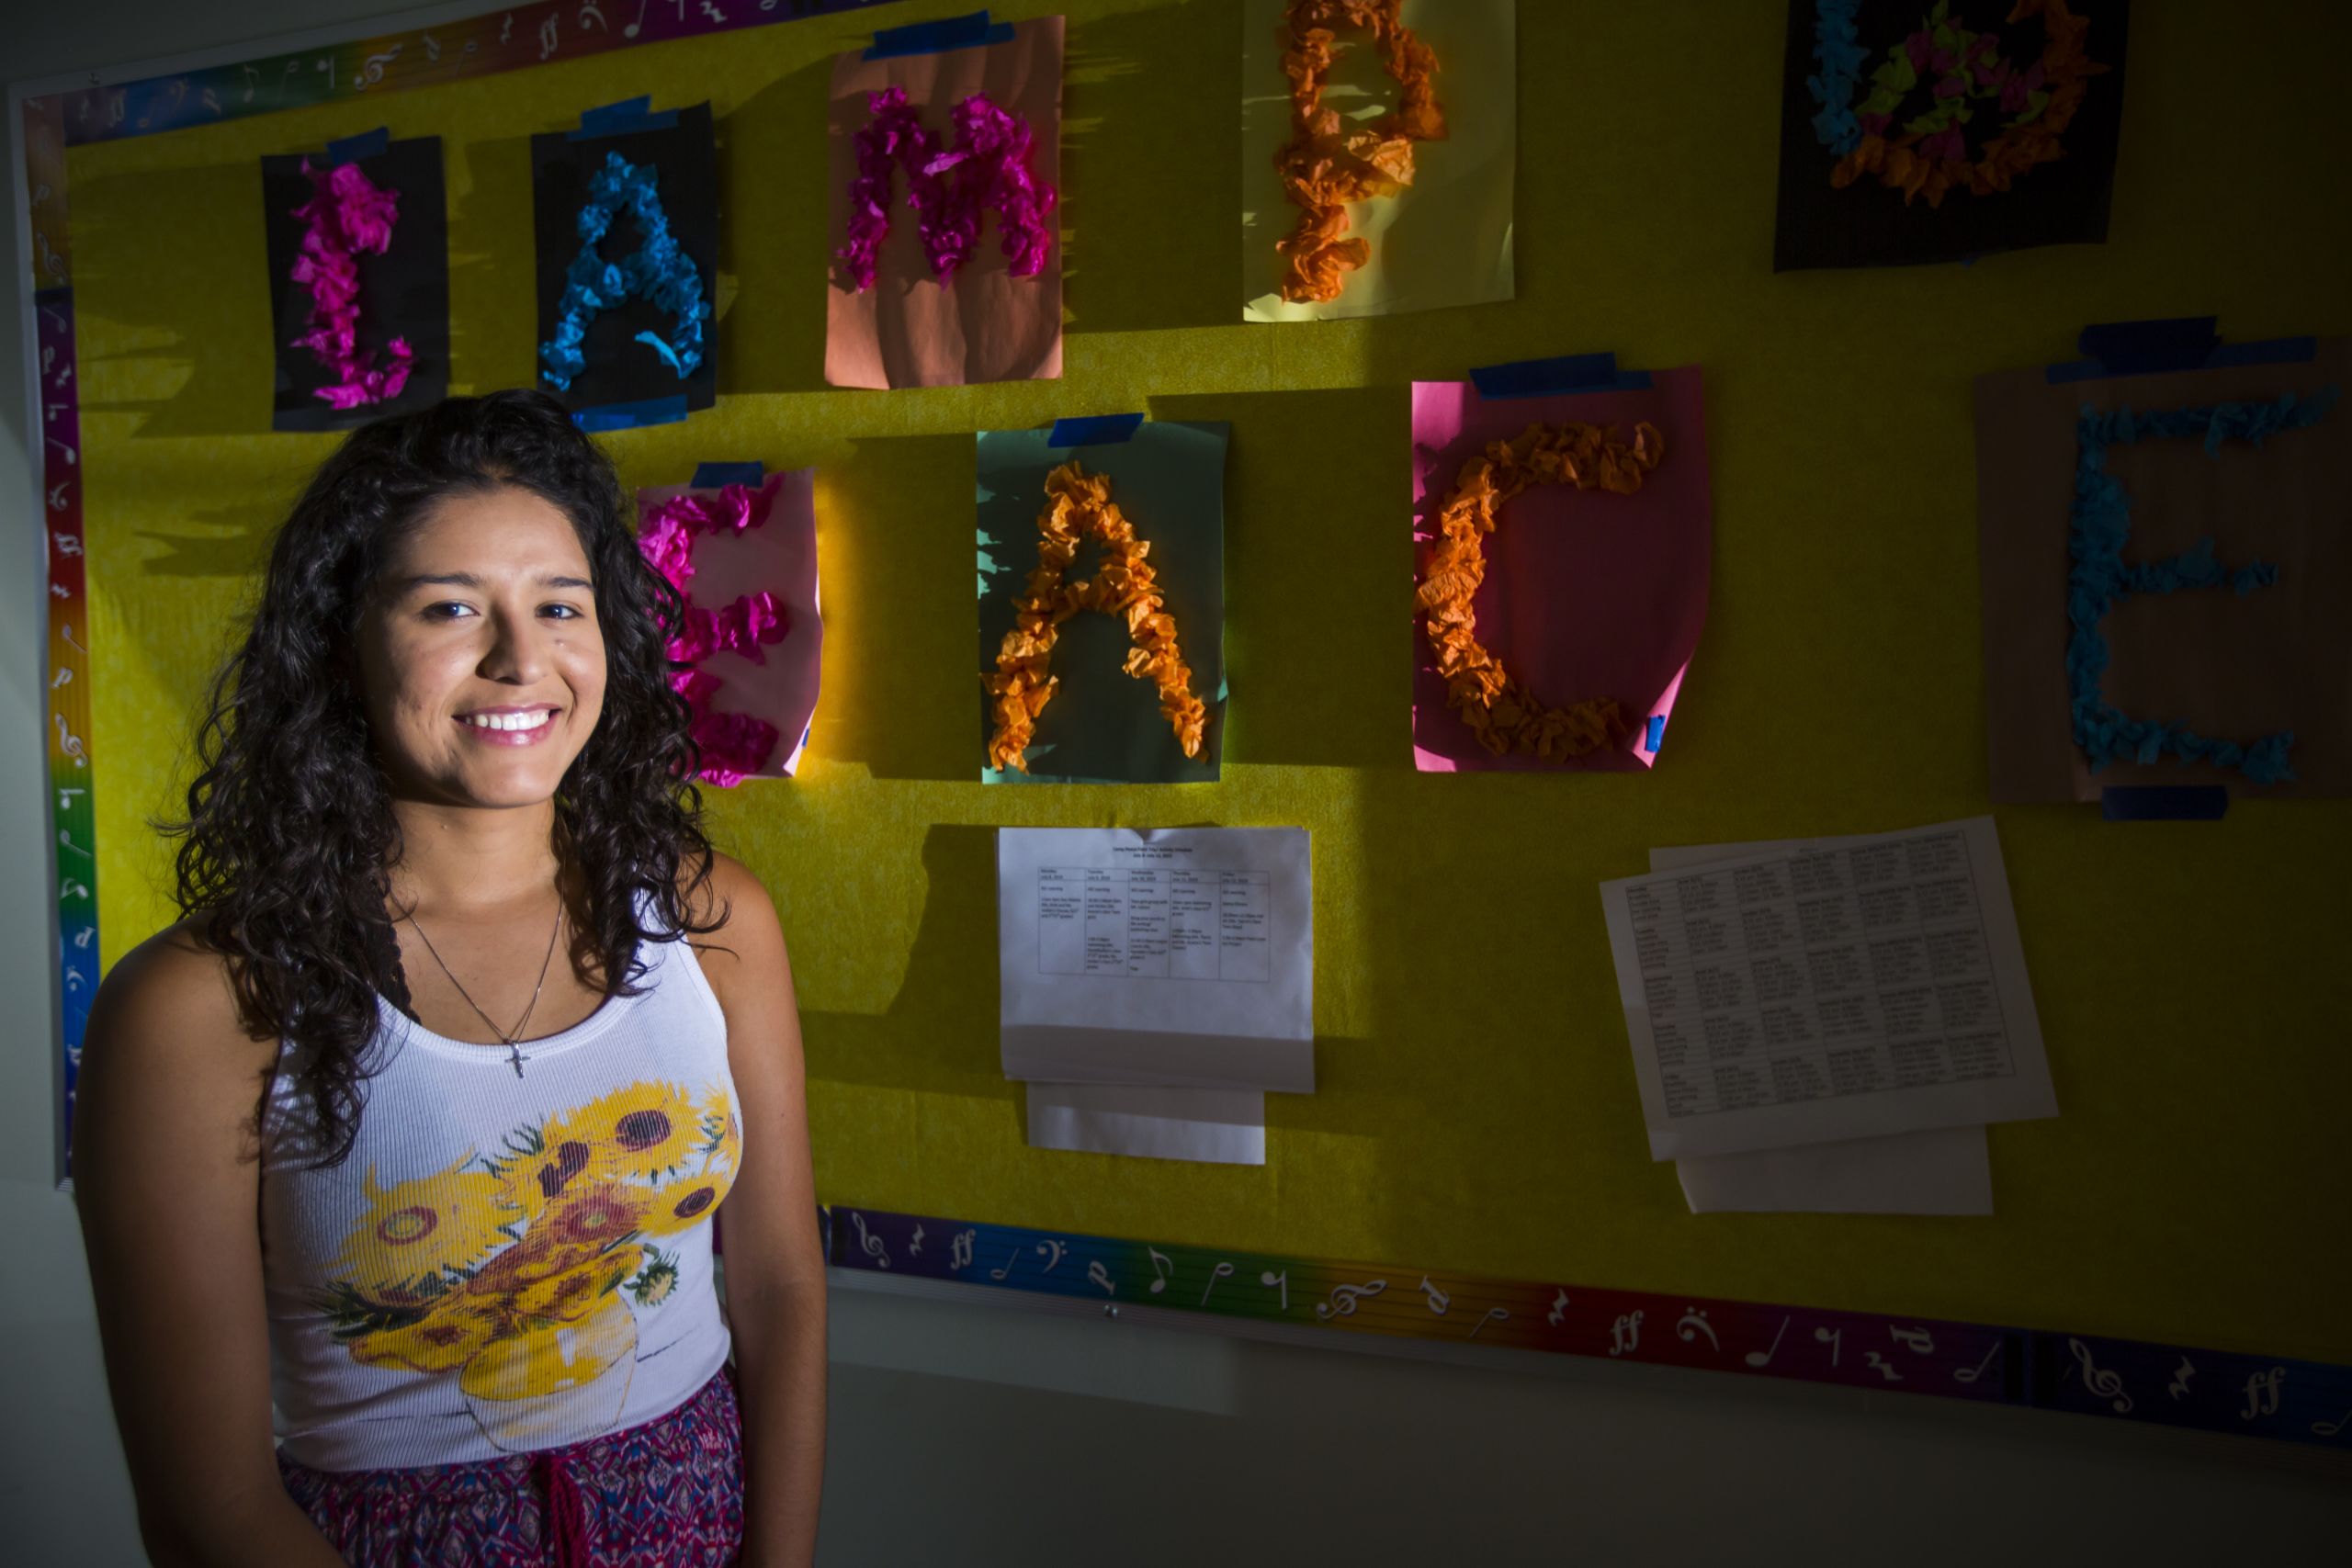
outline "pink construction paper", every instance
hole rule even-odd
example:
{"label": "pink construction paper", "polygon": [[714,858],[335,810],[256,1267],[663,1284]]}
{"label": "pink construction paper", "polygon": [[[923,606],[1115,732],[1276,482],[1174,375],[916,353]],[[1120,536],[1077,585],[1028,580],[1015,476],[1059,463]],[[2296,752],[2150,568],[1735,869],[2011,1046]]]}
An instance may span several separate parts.
{"label": "pink construction paper", "polygon": [[[1040,273],[1031,278],[1012,277],[993,214],[983,223],[974,254],[944,287],[935,280],[920,240],[918,213],[906,204],[903,173],[896,185],[891,232],[879,249],[875,287],[854,293],[839,259],[830,260],[825,377],[833,386],[880,389],[1060,378],[1062,358],[1061,245],[1057,236]],[[866,62],[855,51],[836,58],[831,86],[829,152],[829,256],[846,242],[847,194],[856,174],[855,134],[869,121],[868,95],[888,86],[901,86],[929,129],[945,144],[952,136],[950,112],[955,103],[977,91],[1029,123],[1035,137],[1034,175],[1043,185],[1061,188],[1058,157],[1064,20],[1053,16],[1015,24],[1012,39],[996,45]],[[1058,236],[1059,208],[1046,220]]]}
{"label": "pink construction paper", "polygon": [[1488,443],[1514,438],[1531,424],[1577,422],[1615,426],[1625,439],[1638,420],[1656,423],[1664,437],[1665,457],[1633,496],[1554,484],[1528,490],[1507,504],[1486,545],[1487,572],[1475,602],[1478,637],[1537,697],[1556,707],[1598,695],[1616,698],[1634,731],[1622,746],[1562,763],[1488,753],[1451,708],[1419,615],[1414,617],[1413,748],[1418,771],[1638,771],[1654,767],[1657,755],[1645,749],[1648,716],[1668,719],[1659,751],[1674,743],[1670,718],[1704,624],[1709,589],[1712,525],[1701,372],[1696,367],[1652,373],[1649,389],[1486,401],[1468,382],[1415,383],[1412,410],[1416,582],[1436,532],[1436,515],[1465,461]]}
{"label": "pink construction paper", "polygon": [[[768,474],[762,487],[771,499],[766,521],[734,536],[708,533],[695,537],[692,558],[695,572],[685,586],[694,604],[712,610],[731,604],[738,596],[767,591],[785,603],[790,618],[784,640],[763,648],[763,663],[731,650],[715,652],[697,665],[722,682],[708,703],[714,712],[749,714],[775,726],[780,737],[768,761],[754,777],[791,778],[801,758],[820,690],[823,636],[813,507],[813,468]],[[638,491],[639,513],[686,492],[714,494],[717,491],[674,486]]]}

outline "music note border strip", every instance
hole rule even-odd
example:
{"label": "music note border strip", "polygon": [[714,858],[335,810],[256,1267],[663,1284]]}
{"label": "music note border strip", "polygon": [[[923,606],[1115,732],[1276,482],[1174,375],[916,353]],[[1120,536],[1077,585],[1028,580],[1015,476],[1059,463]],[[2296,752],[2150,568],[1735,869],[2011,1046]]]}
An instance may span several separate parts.
{"label": "music note border strip", "polygon": [[123,139],[412,87],[432,85],[634,48],[868,9],[876,0],[537,0],[427,28],[72,92],[59,97],[68,145]]}
{"label": "music note border strip", "polygon": [[56,1175],[61,1183],[70,1176],[70,1134],[82,1043],[98,974],[95,788],[96,761],[89,750],[92,627],[88,605],[74,324],[71,289],[36,290],[34,353],[39,402],[33,411],[42,460],[34,467],[42,486],[37,504],[46,547],[48,632],[45,660],[47,807],[56,892],[61,1014]]}
{"label": "music note border strip", "polygon": [[2007,1404],[2352,1449],[2352,1366],[2007,1326],[1467,1275],[1399,1264],[1345,1263],[1091,1235],[833,1205],[825,1228],[831,1266],[1128,1306],[1161,1307],[1231,1321],[1278,1322],[1306,1329],[1563,1354]]}

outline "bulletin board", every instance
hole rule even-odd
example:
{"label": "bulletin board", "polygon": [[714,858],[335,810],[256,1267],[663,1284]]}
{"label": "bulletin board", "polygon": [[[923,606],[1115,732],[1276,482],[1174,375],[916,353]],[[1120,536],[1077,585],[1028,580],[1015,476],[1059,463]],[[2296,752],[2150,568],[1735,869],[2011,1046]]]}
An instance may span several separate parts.
{"label": "bulletin board", "polygon": [[[189,722],[278,521],[334,435],[275,433],[258,160],[385,126],[446,147],[454,392],[532,383],[530,138],[628,96],[713,106],[719,148],[718,400],[684,423],[604,436],[629,486],[679,484],[704,460],[814,468],[827,636],[825,684],[799,777],[709,794],[712,833],[774,892],[802,1004],[815,1170],[844,1262],[907,1243],[906,1216],[951,1216],[986,1240],[1091,1235],[1256,1284],[1283,1259],[1379,1259],[1394,1304],[1423,1305],[1413,1279],[1548,1282],[1674,1303],[1756,1303],[2078,1336],[2086,1400],[2098,1336],[2256,1359],[2350,1363],[2352,1032],[2341,1001],[2352,805],[2241,800],[2222,822],[2107,823],[2086,807],[2001,807],[1996,817],[2062,1114],[1990,1129],[1996,1216],[1947,1219],[1688,1213],[1671,1167],[1649,1159],[1596,885],[1645,871],[1650,846],[1883,831],[1989,811],[1970,386],[1982,372],[2065,358],[2086,322],[2214,311],[2233,339],[2352,331],[2352,207],[2327,199],[2346,16],[2322,0],[2137,8],[2109,239],[1947,266],[1772,273],[1783,6],[1521,5],[1515,299],[1421,315],[1272,326],[1240,320],[1234,258],[1246,90],[1238,0],[1008,0],[999,17],[1069,16],[1062,156],[1067,339],[1062,378],[875,393],[824,385],[826,86],[834,55],[956,5],[786,6],[686,38],[686,6],[565,2],[505,13],[508,72],[436,80],[416,34],[334,51],[341,85],[276,112],[188,116],[160,134],[75,134],[73,95],[30,107],[41,299],[69,295],[75,402],[88,709],[74,727],[94,789],[98,948],[109,959],[169,920],[167,848],[148,827],[185,786]],[[1712,610],[1657,767],[1645,773],[1419,774],[1410,747],[1409,383],[1533,355],[1605,350],[1635,367],[1702,367],[1714,507]],[[993,829],[1204,824],[1307,828],[1315,884],[1317,1092],[1268,1097],[1268,1164],[1240,1168],[1033,1151],[998,1058]],[[1216,784],[1000,789],[978,783],[972,583],[974,432],[1126,411],[1228,425],[1225,758]],[[500,34],[496,14],[441,31],[438,62]],[[252,80],[325,77],[323,53],[264,61]],[[1357,1315],[1322,1287],[1323,1320]]]}

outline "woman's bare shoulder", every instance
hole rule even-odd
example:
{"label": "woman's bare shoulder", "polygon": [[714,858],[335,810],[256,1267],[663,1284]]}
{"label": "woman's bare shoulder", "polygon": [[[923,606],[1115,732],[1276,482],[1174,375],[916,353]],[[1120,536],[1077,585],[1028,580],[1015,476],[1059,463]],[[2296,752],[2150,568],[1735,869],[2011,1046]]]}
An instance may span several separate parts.
{"label": "woman's bare shoulder", "polygon": [[242,1067],[269,1044],[250,1033],[242,1017],[226,955],[207,940],[201,921],[191,919],[175,923],[140,943],[108,968],[93,1006],[86,1049],[135,1056],[156,1051],[223,1057]]}
{"label": "woman's bare shoulder", "polygon": [[708,876],[696,886],[682,874],[681,881],[686,895],[688,913],[696,924],[718,922],[706,942],[727,942],[733,936],[751,935],[754,940],[777,928],[772,899],[764,886],[750,869],[735,858],[715,851],[711,853]]}

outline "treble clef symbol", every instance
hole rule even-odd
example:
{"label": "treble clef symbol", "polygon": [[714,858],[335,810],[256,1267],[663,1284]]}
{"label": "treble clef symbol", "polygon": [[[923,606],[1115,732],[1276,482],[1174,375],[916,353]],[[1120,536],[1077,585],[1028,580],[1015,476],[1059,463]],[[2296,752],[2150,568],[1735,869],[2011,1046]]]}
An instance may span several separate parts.
{"label": "treble clef symbol", "polygon": [[889,1269],[891,1264],[885,1244],[880,1236],[870,1233],[862,1214],[853,1211],[851,1218],[859,1238],[860,1247],[866,1255],[876,1260],[876,1267],[882,1269]]}
{"label": "treble clef symbol", "polygon": [[1344,1284],[1335,1288],[1326,1303],[1317,1303],[1315,1309],[1317,1318],[1325,1321],[1353,1315],[1357,1310],[1359,1299],[1376,1296],[1386,1289],[1387,1281],[1384,1279],[1371,1280],[1361,1286]]}
{"label": "treble clef symbol", "polygon": [[2087,1346],[2078,1338],[2069,1337],[2068,1348],[2081,1366],[2086,1387],[2096,1396],[2111,1400],[2111,1406],[2117,1414],[2129,1414],[2133,1407],[2133,1401],[2123,1390],[2122,1379],[2115,1371],[2097,1369]]}

